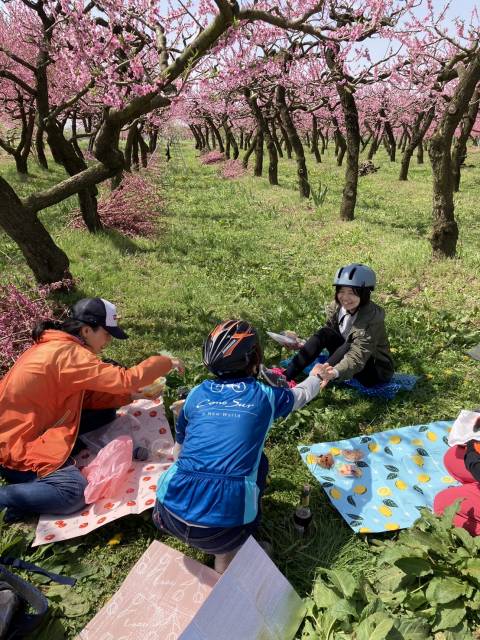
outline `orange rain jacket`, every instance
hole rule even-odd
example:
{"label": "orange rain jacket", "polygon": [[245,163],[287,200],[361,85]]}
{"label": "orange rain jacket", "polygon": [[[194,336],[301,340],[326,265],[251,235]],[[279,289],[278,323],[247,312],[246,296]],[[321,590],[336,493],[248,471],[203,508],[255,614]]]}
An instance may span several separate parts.
{"label": "orange rain jacket", "polygon": [[38,342],[21,355],[13,367],[0,382],[0,465],[22,471],[32,470],[42,477],[60,468],[69,457],[77,438],[80,418],[82,409],[117,408],[132,401],[131,394],[152,383],[158,377],[166,374],[173,367],[170,358],[163,356],[153,356],[127,370],[103,362],[74,336],[58,330],[46,330]]}

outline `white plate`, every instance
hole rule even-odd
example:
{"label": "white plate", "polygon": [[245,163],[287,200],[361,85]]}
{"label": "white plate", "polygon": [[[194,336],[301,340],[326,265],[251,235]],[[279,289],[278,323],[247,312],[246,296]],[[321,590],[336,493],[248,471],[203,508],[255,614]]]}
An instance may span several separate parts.
{"label": "white plate", "polygon": [[267,331],[267,335],[275,341],[280,344],[284,346],[297,346],[299,339],[293,338],[285,335]]}

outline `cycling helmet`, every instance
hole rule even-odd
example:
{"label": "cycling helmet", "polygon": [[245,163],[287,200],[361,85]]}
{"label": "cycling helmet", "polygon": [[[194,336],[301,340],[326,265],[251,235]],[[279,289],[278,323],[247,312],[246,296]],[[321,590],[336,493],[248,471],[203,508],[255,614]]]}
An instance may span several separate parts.
{"label": "cycling helmet", "polygon": [[376,283],[376,276],[374,271],[368,266],[358,263],[354,263],[341,267],[336,273],[333,283],[334,286],[346,286],[354,288],[367,288],[371,290],[374,290]]}
{"label": "cycling helmet", "polygon": [[203,364],[216,376],[229,376],[237,374],[251,374],[250,368],[256,364],[260,364],[262,357],[262,352],[257,332],[250,323],[242,320],[228,320],[217,325],[208,336],[203,345]]}

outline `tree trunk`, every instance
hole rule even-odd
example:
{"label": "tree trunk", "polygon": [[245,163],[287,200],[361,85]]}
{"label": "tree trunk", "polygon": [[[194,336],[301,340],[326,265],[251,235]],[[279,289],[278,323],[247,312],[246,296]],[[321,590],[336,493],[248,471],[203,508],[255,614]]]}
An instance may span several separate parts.
{"label": "tree trunk", "polygon": [[288,160],[292,158],[292,146],[288,137],[288,135],[282,123],[280,115],[279,115],[277,120],[282,134],[282,139],[285,145],[285,149],[287,156]]}
{"label": "tree trunk", "polygon": [[269,155],[269,183],[272,185],[278,185],[278,156],[275,144],[269,128],[256,99],[248,88],[244,88],[244,93],[245,97],[255,119],[257,123],[258,131],[262,137],[262,146],[264,137]]}
{"label": "tree trunk", "polygon": [[467,142],[476,120],[479,108],[480,91],[477,87],[473,95],[468,108],[461,121],[460,134],[453,145],[452,154],[453,187],[455,192],[459,192],[461,173],[461,165],[464,164],[467,154]]}
{"label": "tree trunk", "polygon": [[143,137],[141,132],[139,130],[138,135],[138,142],[140,151],[141,163],[143,168],[147,168],[148,164],[148,154],[149,148]]}
{"label": "tree trunk", "polygon": [[261,177],[263,172],[263,154],[264,138],[264,134],[261,128],[258,128],[257,130],[255,150],[255,154],[254,177]]}
{"label": "tree trunk", "polygon": [[308,172],[306,164],[303,146],[297,132],[292,119],[285,99],[286,93],[285,88],[281,85],[277,85],[275,92],[275,97],[277,106],[281,120],[291,146],[294,151],[296,156],[299,192],[300,198],[308,198],[310,194],[310,186],[308,180]]}
{"label": "tree trunk", "polygon": [[256,146],[256,140],[257,136],[255,135],[252,140],[243,158],[242,162],[242,166],[247,170],[248,166],[249,159],[251,155],[254,151]]}
{"label": "tree trunk", "polygon": [[43,169],[48,170],[48,162],[45,153],[45,149],[43,137],[43,130],[41,127],[37,126],[35,138],[35,143],[37,155],[38,160],[39,164]]}
{"label": "tree trunk", "polygon": [[23,154],[19,153],[15,153],[14,158],[16,166],[16,170],[19,175],[21,181],[25,181],[28,177],[28,169],[27,158]]}
{"label": "tree trunk", "polygon": [[358,179],[358,169],[360,149],[360,132],[357,108],[353,92],[342,84],[337,83],[337,89],[343,109],[346,131],[347,147],[345,179],[345,183],[340,211],[340,218],[346,221],[353,220],[356,203]]}
{"label": "tree trunk", "polygon": [[417,148],[417,164],[420,165],[424,164],[424,148],[423,141],[420,141],[420,142]]}
{"label": "tree trunk", "polygon": [[386,113],[384,108],[381,108],[379,114],[384,120],[384,129],[386,137],[388,141],[388,147],[390,159],[391,162],[395,162],[396,150],[396,142],[391,125],[388,119],[386,119]]}
{"label": "tree trunk", "polygon": [[189,127],[194,137],[195,141],[195,149],[201,150],[200,149],[202,148],[201,141],[200,137],[194,125],[190,124]]}
{"label": "tree trunk", "polygon": [[412,133],[408,144],[405,149],[402,159],[399,177],[399,181],[406,181],[407,180],[410,161],[417,146],[421,144],[424,137],[434,117],[434,108],[433,106],[426,112],[423,111],[417,114],[417,115],[412,126]]}
{"label": "tree trunk", "polygon": [[321,156],[318,145],[318,140],[319,136],[318,131],[318,125],[316,116],[312,113],[312,137],[311,150],[315,158],[317,163],[321,163]]}
{"label": "tree trunk", "polygon": [[276,148],[277,153],[279,157],[283,158],[283,150],[282,150],[280,142],[278,138],[275,123],[275,119],[273,118],[269,118],[271,119],[267,122],[267,126],[268,126]]}
{"label": "tree trunk", "polygon": [[476,53],[468,65],[462,72],[449,104],[430,140],[428,151],[432,166],[433,180],[433,227],[432,234],[430,239],[434,255],[438,257],[454,257],[456,253],[456,248],[458,236],[458,227],[454,216],[453,183],[451,155],[451,144],[454,133],[474,93],[476,86],[480,79],[480,53]]}
{"label": "tree trunk", "polygon": [[223,141],[220,132],[213,121],[212,117],[207,117],[206,120],[212,132],[212,139],[216,139],[217,143],[218,141],[219,150],[221,153],[225,153],[225,149]]}
{"label": "tree trunk", "polygon": [[340,130],[337,119],[333,117],[332,121],[335,127],[334,133],[335,149],[335,154],[337,158],[337,166],[342,166],[343,161],[347,148],[347,144],[345,138]]}
{"label": "tree trunk", "polygon": [[61,281],[63,279],[72,277],[69,271],[69,261],[66,255],[55,243],[36,215],[26,211],[17,195],[6,181],[0,177],[0,196],[2,203],[0,210],[0,225],[7,235],[18,245],[24,256],[38,283],[45,284]]}

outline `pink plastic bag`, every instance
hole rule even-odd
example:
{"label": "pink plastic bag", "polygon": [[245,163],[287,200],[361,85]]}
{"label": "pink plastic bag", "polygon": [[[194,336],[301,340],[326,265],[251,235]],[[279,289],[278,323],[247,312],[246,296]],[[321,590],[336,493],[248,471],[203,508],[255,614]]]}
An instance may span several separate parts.
{"label": "pink plastic bag", "polygon": [[88,484],[84,492],[85,502],[89,504],[101,499],[115,497],[119,492],[127,478],[129,469],[132,463],[132,454],[133,446],[132,439],[128,436],[119,436],[103,447],[89,465],[81,471],[88,481]]}

